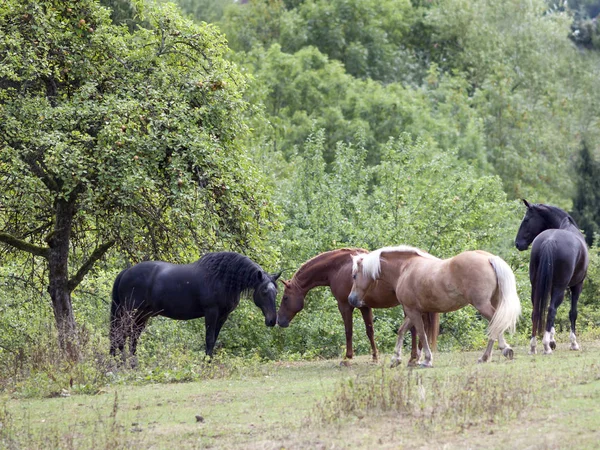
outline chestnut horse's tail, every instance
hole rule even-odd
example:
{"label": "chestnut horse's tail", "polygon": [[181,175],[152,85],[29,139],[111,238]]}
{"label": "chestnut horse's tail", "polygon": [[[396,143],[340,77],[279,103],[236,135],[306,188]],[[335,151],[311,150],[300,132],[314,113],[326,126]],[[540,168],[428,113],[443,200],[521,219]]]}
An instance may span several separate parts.
{"label": "chestnut horse's tail", "polygon": [[553,256],[555,249],[555,241],[547,240],[541,246],[537,268],[535,274],[535,286],[532,286],[533,296],[532,295],[533,310],[532,331],[532,336],[536,336],[538,332],[543,332],[546,324],[545,312],[548,305],[551,289],[554,265],[554,260]]}
{"label": "chestnut horse's tail", "polygon": [[423,313],[422,318],[424,325],[425,331],[430,348],[434,352],[437,348],[437,340],[439,333],[440,317],[440,313],[433,313]]}
{"label": "chestnut horse's tail", "polygon": [[504,331],[508,330],[512,333],[514,333],[517,321],[521,313],[521,304],[517,293],[515,277],[513,272],[506,262],[498,256],[494,256],[489,259],[489,261],[496,274],[499,291],[499,297],[495,312],[489,323],[488,330],[488,339],[497,339]]}

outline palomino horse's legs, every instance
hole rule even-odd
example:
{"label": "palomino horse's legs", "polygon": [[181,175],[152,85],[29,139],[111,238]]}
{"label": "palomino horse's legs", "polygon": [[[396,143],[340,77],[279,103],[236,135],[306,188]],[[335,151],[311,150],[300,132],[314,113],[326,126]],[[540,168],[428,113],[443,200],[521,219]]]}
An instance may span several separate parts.
{"label": "palomino horse's legs", "polygon": [[[478,311],[490,322],[495,312],[495,310],[491,303],[486,303],[482,305],[477,305]],[[479,359],[478,362],[488,362],[491,358],[494,343],[496,339],[495,337],[491,337],[488,341],[487,346],[483,354]],[[498,339],[500,343],[500,335]]]}
{"label": "palomino horse's legs", "polygon": [[576,331],[575,326],[578,313],[577,310],[577,305],[578,299],[582,291],[583,283],[578,284],[578,285],[571,287],[571,308],[569,313],[569,317],[571,324],[570,339],[571,343],[570,350],[579,350],[579,346],[576,340]]}
{"label": "palomino horse's legs", "polygon": [[374,338],[373,317],[372,308],[362,307],[360,310],[365,324],[366,332],[368,338],[371,346],[372,352],[372,356],[373,362],[376,362],[378,358],[378,354],[377,349]]}
{"label": "palomino horse's legs", "polygon": [[404,336],[407,329],[409,329],[412,323],[410,318],[406,315],[404,321],[398,331],[397,341],[394,353],[392,357],[391,363],[391,367],[395,367],[399,365],[401,361],[402,348],[403,344]]}
{"label": "palomino horse's legs", "polygon": [[504,334],[502,333],[501,333],[498,338],[498,348],[502,351],[502,355],[508,358],[509,359],[513,359],[514,355],[513,349],[506,342],[504,338]]}
{"label": "palomino horse's legs", "polygon": [[352,344],[353,332],[353,313],[354,307],[353,307],[347,303],[342,303],[338,301],[338,308],[342,317],[344,325],[345,330],[346,346],[346,350],[345,359],[341,363],[341,365],[346,365],[349,363],[346,361],[353,358],[353,348]]}
{"label": "palomino horse's legs", "polygon": [[[564,299],[565,292],[564,289],[553,287],[552,289],[550,302],[548,308],[546,327],[546,329],[543,336],[542,343],[544,347],[544,354],[551,354],[553,350],[556,346],[553,335],[552,330],[554,326],[557,309]],[[551,346],[553,342],[555,346]]]}

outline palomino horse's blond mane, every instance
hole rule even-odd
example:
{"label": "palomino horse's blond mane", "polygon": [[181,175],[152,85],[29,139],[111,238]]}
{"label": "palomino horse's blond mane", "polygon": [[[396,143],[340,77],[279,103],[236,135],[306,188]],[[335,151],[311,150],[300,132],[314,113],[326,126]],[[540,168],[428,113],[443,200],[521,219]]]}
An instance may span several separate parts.
{"label": "palomino horse's blond mane", "polygon": [[358,262],[362,260],[363,274],[373,279],[377,279],[379,276],[381,268],[380,259],[382,253],[409,253],[431,259],[438,260],[440,259],[424,251],[414,247],[404,245],[391,247],[384,247],[373,251],[367,254],[353,255],[353,266],[352,273],[354,274],[358,269]]}

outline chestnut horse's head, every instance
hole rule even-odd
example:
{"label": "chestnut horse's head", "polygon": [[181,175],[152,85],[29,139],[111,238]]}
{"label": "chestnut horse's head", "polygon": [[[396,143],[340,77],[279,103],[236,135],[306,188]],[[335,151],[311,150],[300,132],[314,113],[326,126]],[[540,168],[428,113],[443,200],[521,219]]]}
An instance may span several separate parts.
{"label": "chestnut horse's head", "polygon": [[277,322],[279,326],[284,328],[288,327],[291,321],[297,313],[303,309],[304,303],[305,292],[300,289],[297,284],[293,282],[293,280],[286,281],[284,280],[280,280],[285,286],[280,306],[277,315]]}

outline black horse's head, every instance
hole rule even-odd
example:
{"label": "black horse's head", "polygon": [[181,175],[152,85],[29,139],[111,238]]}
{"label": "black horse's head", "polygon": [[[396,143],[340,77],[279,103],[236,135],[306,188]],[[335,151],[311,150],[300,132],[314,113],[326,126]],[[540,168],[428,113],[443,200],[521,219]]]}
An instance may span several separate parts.
{"label": "black horse's head", "polygon": [[527,210],[519,229],[515,241],[515,246],[520,251],[526,250],[537,236],[543,231],[549,228],[546,218],[543,213],[542,205],[530,204],[527,200],[523,199],[523,202],[527,208]]}
{"label": "black horse's head", "polygon": [[277,286],[276,282],[282,272],[271,275],[259,270],[257,277],[258,277],[258,282],[254,290],[253,299],[254,303],[261,309],[265,318],[265,325],[272,328],[276,323],[277,315],[276,308]]}

